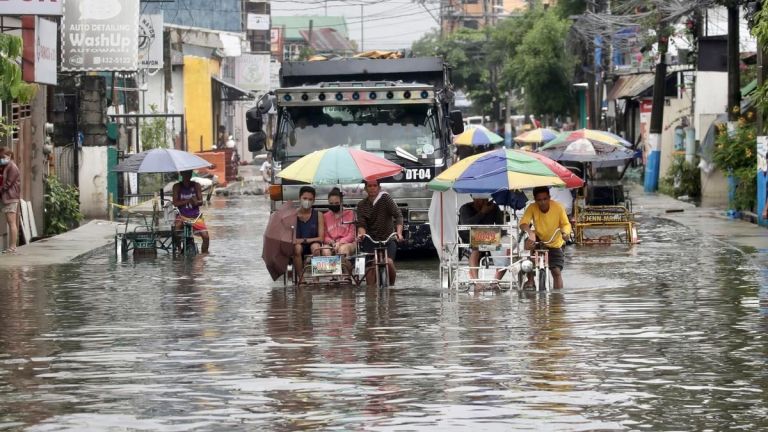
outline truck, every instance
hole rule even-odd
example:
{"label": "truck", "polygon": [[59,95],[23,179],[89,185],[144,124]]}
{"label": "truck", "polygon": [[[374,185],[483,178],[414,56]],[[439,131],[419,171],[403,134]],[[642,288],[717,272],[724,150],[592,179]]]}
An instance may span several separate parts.
{"label": "truck", "polygon": [[[271,141],[267,147],[272,156],[273,176],[269,191],[273,211],[285,200],[296,200],[301,185],[275,176],[285,167],[313,151],[340,145],[361,149],[386,158],[402,166],[404,170],[393,177],[380,180],[382,188],[390,194],[402,211],[405,241],[401,249],[416,249],[433,248],[428,223],[428,211],[432,194],[425,185],[448,166],[452,158],[452,135],[463,132],[462,112],[453,110],[453,90],[450,80],[450,68],[438,57],[385,59],[350,58],[322,61],[298,61],[284,62],[280,72],[280,87],[271,93],[268,100],[262,100],[245,117],[256,130],[263,126],[258,117],[274,107],[276,119],[270,141],[262,131],[254,135],[249,147],[258,149]],[[339,185],[344,193],[344,205],[350,207],[366,195],[362,184]],[[332,186],[321,186],[317,188],[316,206],[326,206],[327,193]]]}

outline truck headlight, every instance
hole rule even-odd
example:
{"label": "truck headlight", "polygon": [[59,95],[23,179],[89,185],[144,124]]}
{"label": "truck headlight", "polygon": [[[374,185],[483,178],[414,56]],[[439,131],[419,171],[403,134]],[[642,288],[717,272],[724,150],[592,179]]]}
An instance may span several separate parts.
{"label": "truck headlight", "polygon": [[426,210],[410,210],[408,216],[408,220],[411,222],[427,222],[429,219],[428,211]]}

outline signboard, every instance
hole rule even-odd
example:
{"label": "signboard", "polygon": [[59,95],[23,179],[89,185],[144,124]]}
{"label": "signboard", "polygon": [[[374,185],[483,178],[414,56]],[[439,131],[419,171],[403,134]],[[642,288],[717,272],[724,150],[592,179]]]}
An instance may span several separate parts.
{"label": "signboard", "polygon": [[768,173],[768,136],[757,136],[757,165],[758,171],[764,173]]}
{"label": "signboard", "polygon": [[247,16],[246,30],[256,30],[265,31],[270,29],[270,15],[258,14],[248,13]]}
{"label": "signboard", "polygon": [[341,256],[336,255],[334,256],[313,256],[311,259],[311,272],[312,276],[325,276],[342,275],[342,265]]}
{"label": "signboard", "polygon": [[36,16],[24,16],[22,20],[22,36],[24,43],[22,58],[22,72],[24,81],[50,85],[57,85],[57,44],[58,30],[55,22]]}
{"label": "signboard", "polygon": [[501,249],[501,227],[472,227],[470,230],[470,245],[472,248],[476,248],[481,251],[497,251]]}
{"label": "signboard", "polygon": [[284,41],[283,34],[283,28],[275,27],[270,29],[270,38],[271,54],[280,62],[284,61],[283,60]]}
{"label": "signboard", "polygon": [[139,2],[134,0],[67,0],[63,9],[62,28],[62,48],[61,71],[105,71],[136,70],[138,53]]}
{"label": "signboard", "polygon": [[138,64],[140,69],[158,69],[163,67],[163,14],[152,14],[150,15],[141,15],[139,21],[139,27],[138,32],[139,36],[138,47]]}
{"label": "signboard", "polygon": [[64,0],[37,0],[33,1],[27,0],[0,0],[0,15],[38,15],[61,16],[63,7]]}
{"label": "signboard", "polygon": [[244,89],[262,92],[268,91],[270,83],[270,54],[248,54],[244,53],[236,59],[237,65],[237,70],[236,81],[238,86]]}

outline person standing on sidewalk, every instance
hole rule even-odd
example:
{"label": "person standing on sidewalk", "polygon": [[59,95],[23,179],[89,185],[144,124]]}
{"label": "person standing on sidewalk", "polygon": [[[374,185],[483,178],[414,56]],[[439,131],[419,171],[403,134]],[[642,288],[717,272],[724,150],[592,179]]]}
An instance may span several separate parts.
{"label": "person standing on sidewalk", "polygon": [[4,147],[0,147],[0,168],[2,172],[3,183],[0,187],[0,195],[2,198],[2,209],[9,227],[8,248],[3,251],[3,253],[15,253],[18,240],[18,210],[20,198],[20,172],[17,166],[12,160],[13,153]]}

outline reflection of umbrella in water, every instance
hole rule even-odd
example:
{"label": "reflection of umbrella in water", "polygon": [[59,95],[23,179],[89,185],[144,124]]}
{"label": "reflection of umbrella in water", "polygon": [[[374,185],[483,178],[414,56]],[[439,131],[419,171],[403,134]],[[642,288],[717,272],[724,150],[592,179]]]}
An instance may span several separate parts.
{"label": "reflection of umbrella in water", "polygon": [[264,233],[262,257],[269,272],[273,280],[277,280],[281,276],[286,273],[288,265],[293,254],[294,248],[293,244],[297,214],[297,210],[293,203],[289,201],[271,215]]}
{"label": "reflection of umbrella in water", "polygon": [[143,173],[170,173],[209,167],[213,165],[210,162],[194,154],[183,151],[172,149],[153,149],[130,155],[112,169],[116,172]]}

